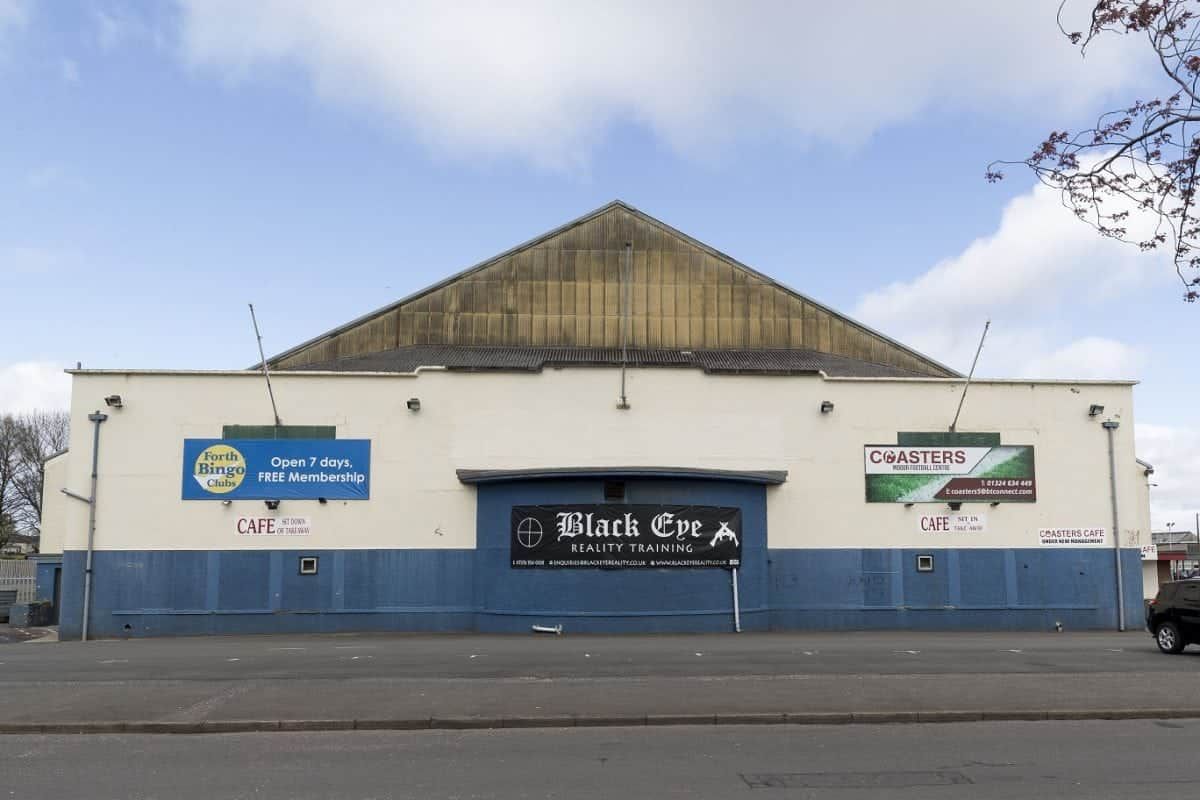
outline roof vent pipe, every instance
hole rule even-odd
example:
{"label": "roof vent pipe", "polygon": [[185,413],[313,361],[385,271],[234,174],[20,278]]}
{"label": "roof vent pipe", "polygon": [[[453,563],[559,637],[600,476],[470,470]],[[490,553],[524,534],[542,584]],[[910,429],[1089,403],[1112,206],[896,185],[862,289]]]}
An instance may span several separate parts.
{"label": "roof vent pipe", "polygon": [[621,376],[620,397],[616,408],[627,411],[630,407],[627,400],[626,389],[627,350],[628,340],[630,276],[631,272],[632,242],[626,242],[624,248],[624,256],[621,271],[621,287],[622,291],[620,316],[621,332]]}

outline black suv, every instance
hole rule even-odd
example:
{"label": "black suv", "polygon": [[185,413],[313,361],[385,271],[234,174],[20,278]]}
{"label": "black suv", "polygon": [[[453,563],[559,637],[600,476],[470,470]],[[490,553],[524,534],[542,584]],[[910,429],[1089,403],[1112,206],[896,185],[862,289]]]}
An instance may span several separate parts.
{"label": "black suv", "polygon": [[1200,643],[1200,580],[1190,579],[1163,583],[1156,597],[1146,606],[1146,627],[1153,635],[1158,646],[1164,653],[1179,654],[1187,644]]}

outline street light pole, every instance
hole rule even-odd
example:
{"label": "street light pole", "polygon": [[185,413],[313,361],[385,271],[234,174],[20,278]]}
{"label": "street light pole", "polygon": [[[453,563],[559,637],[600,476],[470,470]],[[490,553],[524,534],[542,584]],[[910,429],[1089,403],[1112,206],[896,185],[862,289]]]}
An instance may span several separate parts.
{"label": "street light pole", "polygon": [[1111,419],[1103,422],[1102,427],[1106,430],[1108,439],[1108,451],[1110,471],[1110,486],[1112,513],[1112,525],[1114,537],[1114,552],[1116,579],[1116,602],[1118,614],[1118,631],[1122,632],[1126,630],[1125,610],[1123,600],[1123,572],[1120,545],[1120,535],[1114,445],[1114,433],[1119,427],[1119,422]]}
{"label": "street light pole", "polygon": [[92,582],[93,560],[93,550],[95,526],[98,473],[98,459],[100,428],[101,424],[107,420],[107,415],[97,411],[88,416],[88,420],[94,423],[94,432],[91,477],[91,491],[89,501],[89,522],[85,569],[81,637],[82,642],[88,640]]}

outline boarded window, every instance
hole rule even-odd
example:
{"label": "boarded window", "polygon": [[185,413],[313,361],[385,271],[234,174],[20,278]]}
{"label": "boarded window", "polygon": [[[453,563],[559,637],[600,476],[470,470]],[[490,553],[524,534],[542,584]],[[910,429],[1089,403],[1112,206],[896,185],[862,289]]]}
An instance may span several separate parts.
{"label": "boarded window", "polygon": [[336,439],[336,426],[272,425],[224,425],[223,429],[222,438],[227,439]]}
{"label": "boarded window", "polygon": [[980,432],[898,432],[897,437],[897,445],[907,447],[934,447],[945,446],[968,447],[997,447],[1001,445],[1001,438],[999,433]]}

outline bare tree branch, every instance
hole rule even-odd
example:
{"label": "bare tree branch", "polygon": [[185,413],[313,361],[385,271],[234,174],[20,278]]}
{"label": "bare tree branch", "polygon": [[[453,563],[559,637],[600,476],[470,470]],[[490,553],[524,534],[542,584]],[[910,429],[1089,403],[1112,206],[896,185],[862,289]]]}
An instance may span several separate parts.
{"label": "bare tree branch", "polygon": [[1004,178],[1003,167],[1020,163],[1033,171],[1041,183],[1061,191],[1064,205],[1103,236],[1136,245],[1145,252],[1170,247],[1177,275],[1183,284],[1183,298],[1191,303],[1200,298],[1200,217],[1197,213],[1197,174],[1200,161],[1200,136],[1189,123],[1200,122],[1200,0],[1092,0],[1088,30],[1069,33],[1063,25],[1062,13],[1070,0],[1063,0],[1056,16],[1060,31],[1084,53],[1100,37],[1140,34],[1154,53],[1171,93],[1159,98],[1135,101],[1127,108],[1101,113],[1093,127],[1076,132],[1052,131],[1029,157],[1021,161],[997,161],[989,165],[985,178],[993,182]]}
{"label": "bare tree branch", "polygon": [[19,464],[17,454],[19,438],[19,429],[15,419],[10,415],[0,416],[0,548],[6,543],[15,529],[14,511],[19,502],[14,488],[14,484]]}
{"label": "bare tree branch", "polygon": [[16,505],[11,515],[15,523],[28,531],[40,531],[46,459],[66,449],[69,437],[69,415],[62,411],[36,411],[16,417],[15,423],[17,431],[16,454],[17,467],[12,482]]}

